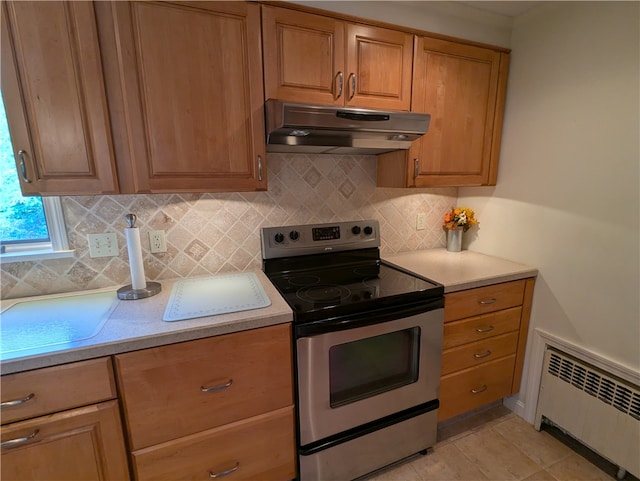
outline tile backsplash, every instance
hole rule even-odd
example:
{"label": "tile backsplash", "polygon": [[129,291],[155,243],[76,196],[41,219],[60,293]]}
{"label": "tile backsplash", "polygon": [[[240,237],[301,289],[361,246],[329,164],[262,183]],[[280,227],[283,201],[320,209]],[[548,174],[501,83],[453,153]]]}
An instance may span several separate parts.
{"label": "tile backsplash", "polygon": [[[281,154],[268,154],[268,192],[205,194],[165,194],[62,197],[62,203],[71,249],[75,249],[75,256],[71,258],[2,264],[1,269],[1,299],[65,292],[131,284],[124,230],[126,213],[135,213],[141,233],[145,272],[148,280],[210,275],[218,272],[256,270],[261,269],[260,228],[264,226],[328,222],[375,218],[380,222],[383,254],[444,246],[445,236],[441,228],[441,220],[445,212],[453,206],[457,197],[457,188],[409,189],[376,188],[376,156],[368,156]],[[116,232],[119,249],[118,257],[90,258],[86,234]],[[148,231],[166,230],[167,253],[150,254]],[[419,212],[426,215],[426,230],[416,231],[416,216]]]}

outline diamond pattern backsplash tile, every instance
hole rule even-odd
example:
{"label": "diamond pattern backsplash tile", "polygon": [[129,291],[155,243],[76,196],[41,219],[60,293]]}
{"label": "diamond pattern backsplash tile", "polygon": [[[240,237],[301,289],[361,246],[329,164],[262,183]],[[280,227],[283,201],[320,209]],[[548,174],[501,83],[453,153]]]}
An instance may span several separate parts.
{"label": "diamond pattern backsplash tile", "polygon": [[[440,226],[443,216],[457,201],[457,188],[409,189],[376,188],[376,156],[268,154],[268,192],[205,194],[169,194],[62,197],[62,204],[71,248],[76,250],[73,258],[2,264],[1,269],[1,295],[3,299],[125,285],[131,283],[124,229],[126,225],[124,214],[135,213],[141,233],[145,273],[148,280],[201,276],[230,271],[260,270],[261,264],[260,228],[268,226],[328,222],[375,218],[380,222],[382,239],[381,255],[445,246],[445,235]],[[120,255],[110,258],[90,258],[86,235],[106,232],[116,232]],[[167,253],[150,254],[148,233],[151,229],[166,231]],[[417,231],[415,226],[417,213],[426,214],[428,228]]]}

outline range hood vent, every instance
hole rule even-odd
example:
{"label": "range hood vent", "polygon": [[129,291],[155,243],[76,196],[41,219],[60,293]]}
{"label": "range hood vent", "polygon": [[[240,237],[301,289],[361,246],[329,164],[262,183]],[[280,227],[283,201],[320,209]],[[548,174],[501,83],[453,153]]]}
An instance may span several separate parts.
{"label": "range hood vent", "polygon": [[370,110],[366,109],[298,104],[271,99],[266,102],[267,151],[272,152],[322,153],[341,154],[378,154],[391,151],[408,149],[412,142],[427,132],[431,115],[407,112]]}

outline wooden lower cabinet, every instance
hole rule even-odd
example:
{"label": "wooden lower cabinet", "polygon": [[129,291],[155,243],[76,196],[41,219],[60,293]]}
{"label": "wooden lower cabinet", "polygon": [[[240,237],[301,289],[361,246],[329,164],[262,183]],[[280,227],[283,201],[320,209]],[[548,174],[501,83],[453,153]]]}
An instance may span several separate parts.
{"label": "wooden lower cabinet", "polygon": [[441,373],[439,421],[445,420],[518,392],[521,378],[535,278],[528,278],[445,294],[445,302],[442,369]]}
{"label": "wooden lower cabinet", "polygon": [[121,354],[115,357],[119,383],[131,449],[135,450],[206,430],[268,412],[293,404],[290,325],[283,324],[264,328],[245,331]]}
{"label": "wooden lower cabinet", "polygon": [[501,311],[473,317],[455,322],[447,322],[444,327],[443,346],[444,350],[465,344],[486,339],[487,337],[500,335],[512,331],[517,331],[519,328],[522,311],[521,307],[508,308]]}
{"label": "wooden lower cabinet", "polygon": [[525,286],[525,280],[519,280],[510,282],[492,285],[446,294],[445,322],[476,316],[489,313],[494,313],[508,308],[521,306],[523,302],[523,298]]}
{"label": "wooden lower cabinet", "polygon": [[457,347],[450,349],[443,353],[442,368],[441,374],[444,375],[457,371],[475,366],[485,362],[509,355],[515,354],[517,348],[518,334],[517,330],[509,333]]}
{"label": "wooden lower cabinet", "polygon": [[2,426],[0,434],[2,444],[1,459],[1,480],[26,480],[101,481],[129,479],[129,471],[111,357],[95,359],[17,373],[2,376]]}
{"label": "wooden lower cabinet", "polygon": [[488,362],[484,365],[468,369],[441,377],[441,383],[440,406],[438,416],[439,420],[447,419],[480,406],[487,404],[510,394],[514,368],[515,356],[511,355],[507,357]]}
{"label": "wooden lower cabinet", "polygon": [[233,470],[226,479],[241,480],[287,480],[296,476],[291,325],[281,324],[273,326],[239,332],[122,354],[115,356],[117,377],[122,401],[134,474],[137,480],[161,480],[204,479]]}
{"label": "wooden lower cabinet", "polygon": [[[107,357],[95,359],[28,371],[5,375],[1,378],[2,388],[1,399],[3,404],[2,411],[2,424],[8,423],[39,416],[116,398],[117,395],[111,359]],[[15,401],[28,399],[22,402]]]}
{"label": "wooden lower cabinet", "polygon": [[263,480],[291,480],[296,477],[293,445],[295,433],[293,405],[274,411],[147,448],[132,453],[135,474],[137,480],[162,480],[173,481],[222,477],[227,476],[235,481],[264,479]]}
{"label": "wooden lower cabinet", "polygon": [[117,401],[113,400],[14,423],[3,426],[1,430],[2,449],[1,462],[1,478],[7,481],[30,480],[99,481],[129,479],[129,475]]}

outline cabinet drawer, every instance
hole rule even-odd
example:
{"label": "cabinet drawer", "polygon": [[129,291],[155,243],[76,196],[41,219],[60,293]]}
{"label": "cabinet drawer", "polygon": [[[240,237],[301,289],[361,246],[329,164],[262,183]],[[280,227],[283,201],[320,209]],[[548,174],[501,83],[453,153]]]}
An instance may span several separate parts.
{"label": "cabinet drawer", "polygon": [[293,405],[279,410],[192,435],[134,452],[132,456],[137,480],[166,480],[171,481],[201,479],[205,479],[235,468],[229,479],[236,481],[245,480],[289,480],[295,478],[295,442]]}
{"label": "cabinet drawer", "polygon": [[14,446],[2,448],[1,476],[4,480],[20,481],[57,480],[116,480],[121,481],[129,478],[129,473],[117,400],[111,400],[106,402],[78,408],[50,415],[35,418],[2,426],[1,439],[3,443],[10,442]]}
{"label": "cabinet drawer", "polygon": [[519,330],[522,307],[516,307],[488,314],[462,320],[446,323],[444,327],[443,344],[443,349],[447,349],[468,343],[478,341],[509,332]]}
{"label": "cabinet drawer", "polygon": [[514,332],[509,333],[457,347],[449,349],[443,352],[442,361],[442,376],[459,370],[478,365],[497,359],[516,352],[518,339],[518,332]]}
{"label": "cabinet drawer", "polygon": [[441,377],[440,396],[440,406],[437,419],[441,421],[497,400],[511,393],[511,387],[515,361],[515,354],[507,357],[486,363],[480,366],[471,368]]}
{"label": "cabinet drawer", "polygon": [[1,410],[3,424],[19,420],[51,413],[106,400],[116,398],[116,392],[112,367],[110,357],[91,360],[2,376],[2,389],[1,398],[3,404]]}
{"label": "cabinet drawer", "polygon": [[522,305],[525,285],[525,279],[521,280],[498,284],[472,289],[445,294],[445,302],[444,321],[446,322],[467,317],[493,312],[508,308]]}
{"label": "cabinet drawer", "polygon": [[274,326],[128,353],[116,356],[116,367],[130,441],[133,450],[181,437],[293,404],[290,324]]}

